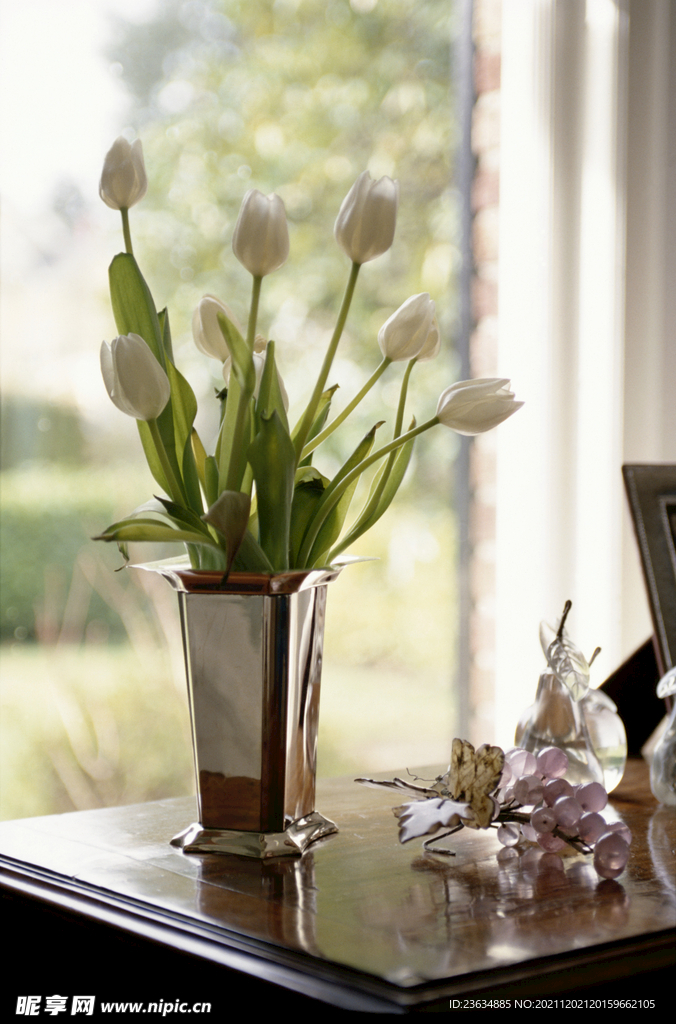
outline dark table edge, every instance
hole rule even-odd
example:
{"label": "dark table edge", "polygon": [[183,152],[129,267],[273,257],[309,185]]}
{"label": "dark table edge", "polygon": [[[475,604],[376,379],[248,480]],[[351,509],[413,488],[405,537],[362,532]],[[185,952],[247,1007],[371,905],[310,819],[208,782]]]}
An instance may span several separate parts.
{"label": "dark table edge", "polygon": [[676,967],[676,929],[667,929],[592,947],[587,951],[547,957],[497,970],[483,971],[444,981],[431,981],[405,988],[332,962],[321,960],[216,926],[211,928],[181,914],[159,909],[51,872],[42,871],[20,861],[0,856],[0,888],[19,898],[47,904],[69,915],[101,923],[151,943],[212,962],[346,1010],[394,1013],[447,1007],[450,999],[520,998],[574,996],[577,992]]}

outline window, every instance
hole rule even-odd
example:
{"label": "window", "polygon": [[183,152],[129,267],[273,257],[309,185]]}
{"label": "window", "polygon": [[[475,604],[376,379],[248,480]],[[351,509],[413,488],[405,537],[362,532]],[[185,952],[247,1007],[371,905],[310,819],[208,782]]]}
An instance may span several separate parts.
{"label": "window", "polygon": [[[105,292],[107,263],[122,246],[117,217],[96,196],[103,154],[125,125],[141,133],[151,182],[149,196],[131,212],[136,254],[160,304],[168,303],[179,363],[207,407],[219,374],[195,351],[190,334],[190,313],[204,292],[216,293],[244,318],[250,283],[228,250],[241,197],[250,186],[282,193],[292,224],[292,254],[288,265],[265,284],[261,321],[278,343],[287,389],[300,396],[323,351],[346,275],[345,258],[332,241],[332,226],[340,202],[360,170],[399,177],[402,189],[396,247],[389,256],[365,268],[336,369],[346,397],[355,392],[380,359],[375,337],[382,322],[409,295],[427,290],[436,298],[445,344],[445,355],[416,371],[411,390],[417,418],[433,413],[440,390],[459,376],[454,343],[458,248],[452,164],[457,138],[452,83],[457,9],[445,0],[419,4],[398,0],[272,0],[264,4],[215,0],[120,5],[102,2],[70,5],[67,18],[48,4],[37,21],[33,4],[7,12],[3,64],[12,86],[4,124],[10,161],[5,182],[4,369],[5,407],[3,465],[5,596],[2,621],[8,757],[15,766],[31,759],[42,785],[18,790],[13,773],[5,772],[5,816],[139,800],[183,790],[191,774],[182,670],[172,593],[154,589],[147,599],[128,573],[116,574],[117,554],[88,538],[148,498],[151,481],[142,461],[134,425],[109,404],[100,380],[98,347],[115,332]],[[442,429],[417,449],[415,474],[386,520],[362,541],[360,551],[381,559],[346,571],[330,596],[321,719],[320,772],[367,771],[445,759],[454,729],[455,522],[448,504],[457,439]],[[393,417],[400,377],[394,368],[355,430],[355,443],[385,406]],[[143,758],[150,720],[161,750]],[[207,438],[215,425],[216,402],[199,427]]]}

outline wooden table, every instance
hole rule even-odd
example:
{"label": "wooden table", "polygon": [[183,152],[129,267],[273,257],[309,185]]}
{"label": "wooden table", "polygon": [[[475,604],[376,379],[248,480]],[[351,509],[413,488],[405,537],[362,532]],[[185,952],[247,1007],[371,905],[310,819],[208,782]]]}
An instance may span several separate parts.
{"label": "wooden table", "polygon": [[587,858],[574,854],[563,859],[563,870],[547,869],[500,847],[493,833],[465,831],[452,839],[457,856],[448,859],[423,853],[419,839],[401,847],[391,807],[397,796],[338,780],[319,783],[318,808],[338,823],[341,833],[316,843],[301,860],[258,862],[232,856],[184,855],[168,845],[169,838],[194,818],[193,802],[188,798],[9,822],[0,825],[0,879],[5,895],[4,932],[31,955],[19,957],[10,1001],[29,992],[72,994],[85,991],[116,1000],[200,997],[225,1012],[238,992],[261,1008],[321,1000],[347,1010],[403,1012],[413,1009],[449,1009],[449,1000],[466,1001],[606,997],[662,998],[657,980],[676,964],[676,812],[658,806],[649,792],[645,765],[633,761],[611,803],[635,835],[628,867],[617,881],[600,881]]}

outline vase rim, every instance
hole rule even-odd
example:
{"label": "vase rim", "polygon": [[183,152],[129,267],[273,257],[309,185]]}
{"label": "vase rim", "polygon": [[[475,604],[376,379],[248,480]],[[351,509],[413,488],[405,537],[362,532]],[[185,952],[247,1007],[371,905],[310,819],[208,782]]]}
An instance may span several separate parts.
{"label": "vase rim", "polygon": [[308,570],[291,570],[270,574],[251,572],[231,572],[223,586],[223,571],[216,569],[193,569],[186,555],[159,561],[130,565],[129,568],[140,569],[156,573],[164,577],[176,591],[184,593],[213,593],[255,595],[291,594],[326,584],[335,580],[346,565],[354,562],[368,560],[350,556],[340,559],[330,567]]}

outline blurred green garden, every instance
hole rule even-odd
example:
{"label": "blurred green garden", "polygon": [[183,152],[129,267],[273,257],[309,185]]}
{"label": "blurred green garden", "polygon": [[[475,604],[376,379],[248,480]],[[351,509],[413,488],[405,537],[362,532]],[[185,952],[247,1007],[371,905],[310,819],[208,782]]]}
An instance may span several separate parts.
{"label": "blurred green garden", "polygon": [[[453,340],[456,316],[457,222],[453,161],[456,138],[453,86],[454,7],[445,0],[292,0],[171,2],[159,4],[154,19],[114,25],[105,56],[130,93],[126,122],[142,137],[150,185],[147,198],[130,212],[135,253],[159,306],[169,306],[177,363],[199,396],[201,437],[211,440],[218,424],[219,366],[197,353],[190,332],[191,312],[204,293],[216,294],[245,323],[251,286],[231,252],[230,240],[243,194],[251,187],[283,196],[289,222],[292,253],[285,267],[264,281],[259,328],[277,342],[278,363],[294,408],[299,410],[313,388],[350,266],[333,239],[333,221],[344,196],[361,170],[400,180],[400,213],[392,252],[364,267],[332,377],[341,384],[335,413],[349,400],[381,360],[376,340],[379,327],[409,295],[428,290],[436,302],[443,343],[441,356],[413,371],[408,409],[420,420],[433,414],[439,393],[458,376]],[[4,385],[0,463],[1,686],[0,816],[10,818],[155,799],[191,792],[192,766],[178,613],[170,587],[146,573],[125,568],[116,547],[94,543],[90,538],[152,496],[153,486],[133,424],[111,407],[98,374],[98,337],[78,363],[79,387],[89,404],[49,398],[12,378]],[[330,589],[320,719],[319,774],[361,773],[445,760],[452,736],[456,599],[456,526],[452,508],[456,437],[441,427],[419,440],[407,478],[388,515],[350,551],[377,559],[349,568]],[[393,364],[353,418],[352,445],[378,420],[394,419],[402,369]],[[116,212],[108,210],[110,223],[92,249],[103,254],[95,275],[101,286],[87,301],[99,303],[110,341],[115,331],[105,292],[107,263],[123,245]],[[61,239],[81,237],[95,193],[62,216]],[[60,313],[76,302],[92,272],[71,259]],[[333,473],[349,452],[330,439],[322,453],[322,472]],[[179,550],[134,547],[132,562],[179,554]],[[25,301],[31,282],[22,281],[21,296],[8,289],[5,302]],[[363,490],[354,497],[354,516],[364,500]],[[44,359],[57,361],[45,338]]]}

